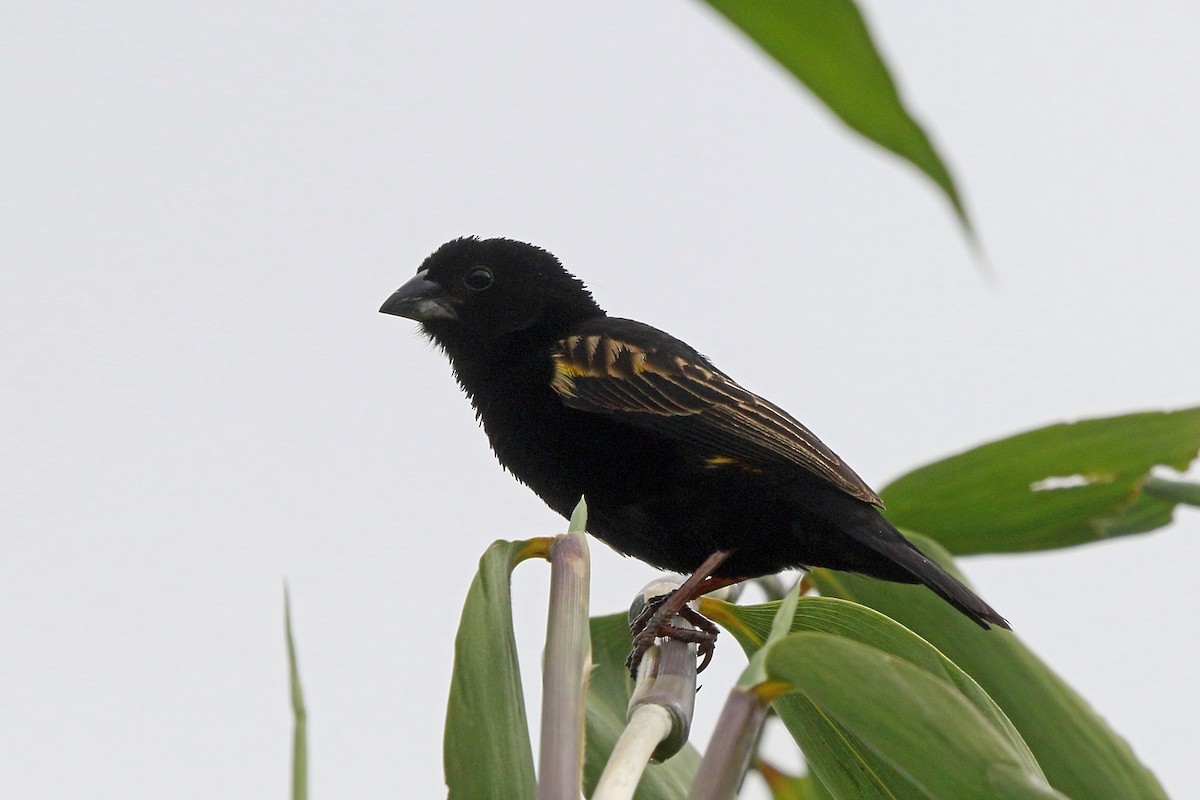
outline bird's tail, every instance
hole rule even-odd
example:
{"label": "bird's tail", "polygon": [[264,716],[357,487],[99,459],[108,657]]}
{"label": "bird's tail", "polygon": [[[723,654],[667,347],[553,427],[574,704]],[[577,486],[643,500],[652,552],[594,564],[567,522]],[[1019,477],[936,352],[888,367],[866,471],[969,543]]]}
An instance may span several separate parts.
{"label": "bird's tail", "polygon": [[964,584],[896,531],[896,539],[876,539],[869,544],[913,578],[913,582],[923,584],[981,627],[989,630],[991,623],[1006,629],[1011,629],[1009,622]]}

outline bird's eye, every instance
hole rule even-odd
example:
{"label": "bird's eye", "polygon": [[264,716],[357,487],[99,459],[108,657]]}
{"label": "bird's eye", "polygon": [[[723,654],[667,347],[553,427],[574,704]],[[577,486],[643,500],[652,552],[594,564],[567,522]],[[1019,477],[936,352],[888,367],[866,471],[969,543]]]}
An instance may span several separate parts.
{"label": "bird's eye", "polygon": [[470,289],[476,291],[480,291],[488,288],[493,283],[493,275],[490,269],[483,266],[479,266],[470,270],[466,275],[464,279],[465,285]]}

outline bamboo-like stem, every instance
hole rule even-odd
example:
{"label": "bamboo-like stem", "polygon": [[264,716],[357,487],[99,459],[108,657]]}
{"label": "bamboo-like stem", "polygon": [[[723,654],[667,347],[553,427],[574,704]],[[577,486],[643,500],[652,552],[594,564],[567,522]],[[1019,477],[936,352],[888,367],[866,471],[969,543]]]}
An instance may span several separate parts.
{"label": "bamboo-like stem", "polygon": [[769,709],[769,704],[763,701],[753,688],[738,686],[732,690],[720,716],[688,795],[688,800],[731,800],[736,797],[747,769]]}
{"label": "bamboo-like stem", "polygon": [[[696,646],[668,638],[650,649],[653,655],[644,669],[639,669],[639,679],[630,698],[628,713],[630,724],[640,708],[649,706],[660,708],[668,714],[671,725],[651,754],[652,761],[663,762],[680,751],[687,742],[694,713],[697,675]],[[675,624],[681,627],[692,628],[689,623],[679,618]]]}
{"label": "bamboo-like stem", "polygon": [[589,553],[581,522],[577,527],[573,518],[573,532],[555,539],[549,549],[551,572],[547,636],[543,680],[541,736],[537,798],[541,800],[562,800],[581,796],[587,684],[591,668],[591,647],[589,627]]}
{"label": "bamboo-like stem", "polygon": [[1200,506],[1200,484],[1184,481],[1172,480],[1151,476],[1145,482],[1142,488],[1145,493],[1168,501],[1196,506]]}
{"label": "bamboo-like stem", "polygon": [[628,724],[614,747],[609,759],[592,795],[592,800],[626,800],[633,797],[641,777],[654,752],[663,740],[670,736],[673,726],[673,716],[660,705],[642,705],[634,709]]}
{"label": "bamboo-like stem", "polygon": [[755,750],[773,697],[766,681],[765,657],[771,645],[788,636],[802,587],[798,581],[786,595],[775,615],[767,641],[761,649],[753,655],[727,700],[689,792],[688,800],[730,800],[736,796]]}
{"label": "bamboo-like stem", "polygon": [[[678,752],[687,742],[694,709],[697,663],[695,645],[667,638],[654,644],[646,651],[638,670],[637,681],[629,702],[628,723],[612,752],[593,794],[592,800],[627,800],[633,797],[648,761],[665,761]],[[659,579],[646,586],[639,595],[639,601],[664,594],[679,586],[678,580]],[[692,627],[684,619],[677,619],[674,624],[684,627]]]}

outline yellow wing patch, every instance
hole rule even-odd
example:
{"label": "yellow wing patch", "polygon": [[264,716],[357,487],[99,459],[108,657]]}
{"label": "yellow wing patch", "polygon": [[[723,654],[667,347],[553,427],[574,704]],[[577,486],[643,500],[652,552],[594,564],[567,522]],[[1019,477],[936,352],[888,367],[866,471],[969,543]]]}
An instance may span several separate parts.
{"label": "yellow wing patch", "polygon": [[722,455],[714,455],[704,459],[705,466],[711,469],[716,469],[728,467],[736,468],[746,472],[758,474],[763,472],[762,468],[749,464],[744,461],[730,456]]}
{"label": "yellow wing patch", "polygon": [[581,377],[585,374],[572,364],[566,362],[556,353],[553,358],[554,374],[551,380],[551,386],[555,392],[564,397],[576,397],[575,384],[575,378]]}
{"label": "yellow wing patch", "polygon": [[555,370],[554,384],[557,389],[577,377],[610,378],[628,378],[653,370],[647,360],[647,351],[635,345],[605,336],[592,334],[572,336],[559,341],[552,354]]}

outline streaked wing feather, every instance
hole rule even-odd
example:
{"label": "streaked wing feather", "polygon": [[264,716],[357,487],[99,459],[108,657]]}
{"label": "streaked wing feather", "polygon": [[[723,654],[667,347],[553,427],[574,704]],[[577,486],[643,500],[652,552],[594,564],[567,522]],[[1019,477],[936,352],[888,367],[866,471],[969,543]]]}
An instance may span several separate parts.
{"label": "streaked wing feather", "polygon": [[753,465],[793,464],[866,502],[881,505],[880,500],[862,479],[802,424],[774,404],[744,389],[685,345],[652,328],[624,320],[608,320],[624,328],[619,336],[610,332],[594,332],[570,336],[558,342],[552,352],[555,368],[552,386],[569,408],[617,417],[625,421]]}

